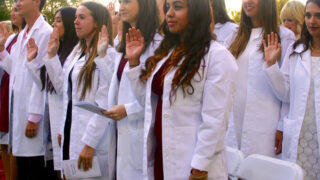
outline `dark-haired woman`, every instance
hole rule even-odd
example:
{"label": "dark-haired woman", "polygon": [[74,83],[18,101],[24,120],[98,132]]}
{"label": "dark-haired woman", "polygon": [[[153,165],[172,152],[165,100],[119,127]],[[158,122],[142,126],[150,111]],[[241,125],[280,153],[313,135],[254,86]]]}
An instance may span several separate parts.
{"label": "dark-haired woman", "polygon": [[226,157],[224,139],[227,127],[227,122],[231,110],[233,85],[237,67],[233,56],[222,46],[214,40],[210,26],[212,19],[209,1],[205,0],[166,0],[164,4],[165,19],[162,29],[164,33],[164,38],[154,56],[147,59],[145,66],[140,60],[145,45],[140,31],[132,28],[126,36],[127,43],[126,50],[131,69],[126,72],[130,80],[132,89],[140,103],[144,105],[145,109],[144,140],[144,179],[204,179],[227,180]]}
{"label": "dark-haired woman", "polygon": [[[129,177],[133,179],[143,179],[142,165],[143,159],[143,138],[144,116],[144,109],[138,102],[131,89],[130,82],[124,71],[130,68],[126,53],[126,39],[123,38],[117,48],[117,51],[109,49],[105,58],[99,58],[95,61],[102,70],[104,72],[108,72],[107,68],[112,69],[109,74],[106,73],[106,78],[111,77],[110,88],[108,96],[109,103],[108,106],[110,109],[104,113],[112,119],[117,121],[117,180],[124,180]],[[142,64],[144,64],[147,58],[153,55],[155,50],[159,45],[162,39],[162,37],[157,33],[159,25],[159,21],[158,8],[155,0],[120,0],[120,16],[123,23],[122,26],[123,37],[129,32],[129,28],[135,27],[140,29],[144,37],[145,48],[143,54],[140,59]],[[101,43],[106,42],[101,39]]]}
{"label": "dark-haired woman", "polygon": [[238,26],[228,15],[226,10],[225,1],[226,0],[211,0],[211,4],[213,9],[214,17],[214,24],[215,22],[214,31],[215,35],[216,33],[217,38],[216,40],[220,43],[224,45],[228,37],[229,36],[237,32]]}
{"label": "dark-haired woman", "polygon": [[[227,142],[231,142],[231,138],[239,149],[247,156],[253,154],[260,154],[273,157],[281,153],[282,129],[281,116],[282,110],[285,110],[285,106],[283,106],[281,101],[277,99],[269,83],[266,74],[263,70],[265,62],[265,57],[263,45],[263,39],[267,39],[268,35],[274,32],[281,39],[282,53],[278,60],[280,64],[290,44],[294,42],[295,37],[292,32],[285,28],[279,27],[277,9],[275,0],[242,0],[242,9],[240,26],[237,34],[235,34],[235,39],[232,43],[229,50],[235,56],[239,69],[237,75],[233,108],[233,115],[230,121],[234,123],[234,129],[229,128],[228,132]],[[236,131],[233,136],[228,133],[232,130]]]}
{"label": "dark-haired woman", "polygon": [[[74,24],[75,16],[76,9],[71,7],[63,7],[56,12],[53,23],[54,31],[51,36],[56,37],[59,41],[60,45],[58,51],[52,59],[47,55],[44,59],[45,66],[41,67],[41,79],[39,78],[38,71],[38,67],[33,68],[33,62],[29,62],[27,65],[36,78],[35,81],[39,83],[38,87],[47,92],[50,124],[50,129],[52,142],[54,165],[54,170],[61,170],[61,149],[59,145],[58,139],[58,135],[60,132],[61,126],[63,122],[62,117],[62,91],[64,72],[66,67],[67,67],[75,53],[76,52],[72,52],[74,48],[78,42],[78,38],[76,35]],[[50,51],[56,47],[52,47],[53,44],[51,40],[48,46]],[[61,68],[52,69],[51,68],[57,66]],[[46,74],[47,71],[48,77]]]}
{"label": "dark-haired woman", "polygon": [[275,91],[280,99],[285,102],[290,102],[290,109],[283,123],[283,159],[294,162],[300,165],[304,170],[305,179],[320,179],[320,153],[319,149],[320,137],[320,104],[319,100],[320,96],[320,85],[319,81],[320,77],[320,28],[320,0],[308,0],[306,4],[305,22],[302,29],[301,38],[294,43],[289,49],[285,57],[281,70],[276,60],[279,55],[279,51],[278,43],[275,38],[271,38],[271,41],[265,47],[269,52],[270,55],[266,59],[268,65],[267,72]]}

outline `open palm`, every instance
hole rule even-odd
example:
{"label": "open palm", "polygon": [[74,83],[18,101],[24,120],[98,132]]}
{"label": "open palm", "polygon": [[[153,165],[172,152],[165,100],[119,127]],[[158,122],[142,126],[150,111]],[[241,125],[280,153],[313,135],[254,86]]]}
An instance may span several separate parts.
{"label": "open palm", "polygon": [[27,45],[27,60],[30,62],[35,59],[38,53],[38,48],[33,38],[30,38]]}
{"label": "open palm", "polygon": [[107,52],[106,52],[108,47],[109,37],[108,30],[106,26],[104,24],[101,29],[101,32],[99,33],[98,48],[98,54],[100,57],[104,57],[105,56]]}
{"label": "open palm", "polygon": [[50,58],[54,58],[52,57],[56,56],[58,50],[60,45],[59,38],[59,33],[58,28],[54,27],[56,28],[54,28],[49,40],[48,47],[48,55]]}
{"label": "open palm", "polygon": [[4,49],[4,48],[6,41],[10,34],[9,33],[7,29],[4,24],[0,24],[0,50],[3,51]]}
{"label": "open palm", "polygon": [[136,28],[131,28],[133,29],[129,29],[129,33],[126,34],[126,54],[131,65],[135,65],[140,63],[140,57],[144,50],[145,46],[144,42],[144,38],[142,36],[140,31],[135,29]]}
{"label": "open palm", "polygon": [[274,33],[271,33],[271,35],[268,35],[268,42],[267,42],[264,40],[263,39],[264,49],[265,61],[267,62],[268,66],[271,66],[276,63],[276,61],[280,58],[281,54],[281,44],[280,44],[278,39],[278,35]]}

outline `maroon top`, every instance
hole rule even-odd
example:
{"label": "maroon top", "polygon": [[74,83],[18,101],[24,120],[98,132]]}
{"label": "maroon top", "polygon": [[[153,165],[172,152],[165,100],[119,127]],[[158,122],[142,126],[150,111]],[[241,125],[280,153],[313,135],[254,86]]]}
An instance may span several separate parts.
{"label": "maroon top", "polygon": [[158,95],[158,100],[156,109],[154,130],[156,141],[157,142],[155,154],[154,171],[154,176],[155,180],[163,180],[163,166],[162,145],[162,105],[163,85],[165,75],[165,71],[168,67],[169,61],[171,60],[167,60],[155,75],[152,82],[152,92]]}
{"label": "maroon top", "polygon": [[121,79],[125,66],[128,61],[128,59],[124,56],[126,55],[123,55],[118,68],[117,75],[119,81],[121,81]]}
{"label": "maroon top", "polygon": [[[9,129],[9,82],[10,80],[9,75],[6,71],[2,77],[0,91],[1,92],[0,97],[0,132],[5,132],[7,133]],[[14,44],[16,43],[17,39],[18,36],[16,36],[10,43],[8,47],[6,49],[9,54],[11,53],[11,49]]]}

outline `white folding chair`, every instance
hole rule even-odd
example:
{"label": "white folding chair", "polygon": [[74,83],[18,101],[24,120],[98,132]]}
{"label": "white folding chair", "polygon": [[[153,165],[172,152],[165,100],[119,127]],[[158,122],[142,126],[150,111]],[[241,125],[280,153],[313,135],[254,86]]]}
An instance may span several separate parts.
{"label": "white folding chair", "polygon": [[236,175],[239,179],[250,180],[303,180],[303,173],[301,168],[297,164],[273,158],[254,154],[256,155],[251,155],[244,159],[240,165],[240,166],[236,174]]}
{"label": "white folding chair", "polygon": [[227,157],[228,173],[229,177],[233,180],[237,180],[236,175],[236,173],[242,160],[244,159],[244,157],[243,153],[239,150],[234,148],[228,147],[226,149],[227,153]]}

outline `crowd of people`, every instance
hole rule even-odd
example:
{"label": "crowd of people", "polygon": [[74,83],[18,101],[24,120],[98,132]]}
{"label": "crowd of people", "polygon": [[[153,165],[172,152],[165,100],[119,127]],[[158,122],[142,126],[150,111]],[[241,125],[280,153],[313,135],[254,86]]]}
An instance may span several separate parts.
{"label": "crowd of people", "polygon": [[[17,0],[12,6],[10,21],[0,22],[0,134],[1,154],[7,180],[23,180],[66,179],[64,165],[69,160],[77,160],[77,167],[85,172],[92,169],[94,157],[101,170],[101,176],[84,179],[91,180],[122,180],[126,179],[143,180],[173,180],[178,179],[201,180],[228,180],[226,145],[240,150],[246,155],[259,154],[296,163],[303,168],[304,180],[320,180],[320,88],[320,0],[307,0],[306,5],[294,0],[287,3],[278,15],[277,0],[242,0],[241,20],[238,25],[227,14],[224,0],[119,0],[120,7],[118,13],[112,3],[107,6],[94,2],[85,2],[77,7],[61,7],[56,13],[51,26],[41,12],[47,0]],[[78,105],[85,103],[101,108],[102,112],[93,112]]]}

